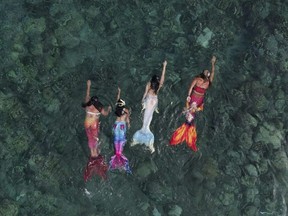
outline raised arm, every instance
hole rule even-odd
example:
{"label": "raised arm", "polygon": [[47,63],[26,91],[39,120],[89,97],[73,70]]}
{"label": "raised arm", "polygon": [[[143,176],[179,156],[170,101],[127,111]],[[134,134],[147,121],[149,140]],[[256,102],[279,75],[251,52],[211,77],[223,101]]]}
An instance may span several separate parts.
{"label": "raised arm", "polygon": [[118,92],[116,100],[117,102],[120,98],[121,90],[118,86]]}
{"label": "raised arm", "polygon": [[91,81],[89,80],[87,80],[87,86],[85,99],[85,103],[87,103],[90,99],[90,93]]}
{"label": "raised arm", "polygon": [[162,74],[160,80],[160,82],[159,87],[157,92],[159,92],[160,88],[162,87],[164,83],[166,70],[167,63],[166,59],[163,63]]}
{"label": "raised arm", "polygon": [[211,66],[212,64],[210,78],[209,79],[212,84],[214,78],[215,68],[216,57],[214,55],[211,60]]}
{"label": "raised arm", "polygon": [[130,113],[128,109],[126,108],[125,107],[126,116],[127,114],[126,121],[126,122],[128,126],[129,129],[130,127]]}

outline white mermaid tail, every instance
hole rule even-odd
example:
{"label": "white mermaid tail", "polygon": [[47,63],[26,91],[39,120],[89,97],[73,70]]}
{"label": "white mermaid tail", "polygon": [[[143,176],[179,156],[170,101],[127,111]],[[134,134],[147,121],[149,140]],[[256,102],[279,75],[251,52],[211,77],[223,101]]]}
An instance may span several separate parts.
{"label": "white mermaid tail", "polygon": [[145,111],[144,112],[143,125],[141,129],[135,132],[135,133],[133,136],[133,140],[131,146],[138,144],[145,144],[150,150],[152,154],[155,151],[154,146],[154,136],[152,132],[150,130],[150,124],[152,120],[153,114],[156,108],[157,108],[158,100],[157,95],[147,95],[144,101],[144,107]]}

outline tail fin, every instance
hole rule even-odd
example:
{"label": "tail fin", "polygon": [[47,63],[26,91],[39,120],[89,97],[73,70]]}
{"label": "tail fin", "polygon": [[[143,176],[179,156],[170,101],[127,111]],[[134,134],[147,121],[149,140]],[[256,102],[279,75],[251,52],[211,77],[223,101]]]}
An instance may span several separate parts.
{"label": "tail fin", "polygon": [[84,181],[86,182],[91,178],[93,174],[95,174],[99,175],[103,179],[107,179],[107,174],[108,167],[106,164],[102,155],[98,155],[96,158],[90,157],[85,169],[84,176]]}
{"label": "tail fin", "polygon": [[177,145],[181,143],[186,140],[187,132],[189,125],[188,125],[185,123],[183,123],[180,127],[176,129],[172,136],[170,140],[170,145]]}
{"label": "tail fin", "polygon": [[117,169],[124,170],[128,173],[130,174],[132,173],[129,165],[129,160],[122,154],[115,154],[115,155],[111,157],[111,159],[109,163],[109,169],[112,170]]}
{"label": "tail fin", "polygon": [[134,133],[133,138],[133,142],[132,140],[131,146],[133,146],[137,144],[144,144],[149,147],[152,145],[153,147],[154,141],[154,134],[150,131],[149,127],[147,130],[147,128],[143,128],[139,130]]}
{"label": "tail fin", "polygon": [[198,149],[196,145],[197,138],[197,134],[195,125],[190,125],[192,126],[188,126],[186,140],[186,142],[189,148],[190,148],[194,151],[196,151],[194,152],[198,151]]}
{"label": "tail fin", "polygon": [[183,123],[173,134],[170,140],[170,145],[177,145],[185,141],[186,141],[187,144],[192,150],[196,152],[198,150],[196,146],[197,136],[196,128],[194,124],[190,125],[186,123]]}

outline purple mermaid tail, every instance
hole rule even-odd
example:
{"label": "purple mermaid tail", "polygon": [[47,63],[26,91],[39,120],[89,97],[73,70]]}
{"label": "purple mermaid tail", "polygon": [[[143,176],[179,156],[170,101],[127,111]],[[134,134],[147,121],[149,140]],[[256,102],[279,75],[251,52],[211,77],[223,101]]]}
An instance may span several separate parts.
{"label": "purple mermaid tail", "polygon": [[129,165],[129,160],[122,154],[124,146],[125,146],[126,138],[125,139],[126,131],[126,124],[122,122],[115,122],[113,129],[114,135],[114,145],[115,155],[111,157],[111,159],[109,163],[109,170],[119,169],[120,170],[125,170],[126,172],[131,174],[132,173]]}
{"label": "purple mermaid tail", "polygon": [[115,155],[111,157],[111,159],[109,163],[109,169],[112,170],[117,169],[124,170],[128,173],[132,173],[129,165],[129,161],[122,153],[123,147],[125,143],[126,142],[120,141],[118,143],[114,143],[115,149]]}

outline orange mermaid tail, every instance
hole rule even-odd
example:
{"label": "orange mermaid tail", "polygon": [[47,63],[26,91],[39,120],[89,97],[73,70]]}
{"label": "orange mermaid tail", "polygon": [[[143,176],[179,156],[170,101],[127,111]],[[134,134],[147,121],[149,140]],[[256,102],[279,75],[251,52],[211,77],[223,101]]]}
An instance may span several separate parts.
{"label": "orange mermaid tail", "polygon": [[184,123],[177,129],[176,129],[172,136],[170,140],[170,145],[177,145],[185,141],[186,141],[187,145],[194,151],[196,152],[198,149],[196,145],[197,138],[197,134],[195,125],[193,124]]}

